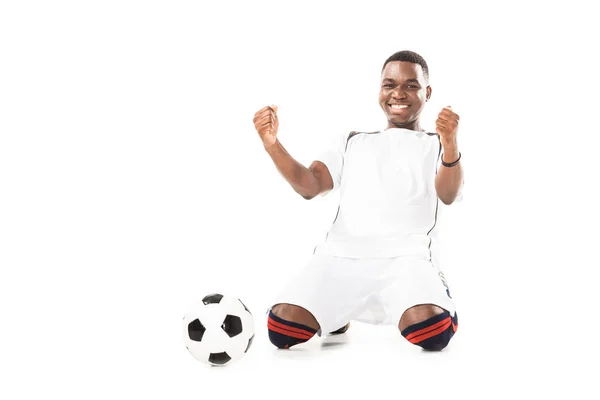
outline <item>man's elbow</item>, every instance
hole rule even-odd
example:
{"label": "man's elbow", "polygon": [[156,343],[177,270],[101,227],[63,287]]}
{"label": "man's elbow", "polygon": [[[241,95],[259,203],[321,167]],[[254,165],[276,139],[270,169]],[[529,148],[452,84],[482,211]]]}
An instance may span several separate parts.
{"label": "man's elbow", "polygon": [[314,179],[308,184],[302,192],[298,192],[302,197],[303,198],[307,200],[310,200],[327,191],[329,190],[323,190],[321,183],[317,180],[319,179]]}
{"label": "man's elbow", "polygon": [[310,190],[305,192],[299,193],[303,199],[304,198],[306,200],[310,200],[316,197],[320,194],[320,189],[315,187]]}
{"label": "man's elbow", "polygon": [[456,199],[451,199],[438,196],[440,200],[441,200],[443,204],[447,205],[451,205],[454,201]]}
{"label": "man's elbow", "polygon": [[301,194],[302,197],[307,200],[310,200],[318,196],[326,193],[328,191],[324,191],[318,190],[307,194]]}
{"label": "man's elbow", "polygon": [[462,184],[458,187],[451,187],[440,185],[436,181],[436,192],[439,199],[446,205],[451,205],[459,196],[462,190]]}
{"label": "man's elbow", "polygon": [[460,193],[439,193],[438,191],[438,197],[442,202],[443,204],[447,205],[451,205],[457,198],[459,194]]}

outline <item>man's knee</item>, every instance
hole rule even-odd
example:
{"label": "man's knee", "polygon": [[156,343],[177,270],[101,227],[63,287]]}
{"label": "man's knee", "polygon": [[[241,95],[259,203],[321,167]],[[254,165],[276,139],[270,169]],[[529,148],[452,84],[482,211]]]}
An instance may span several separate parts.
{"label": "man's knee", "polygon": [[289,348],[297,344],[306,342],[315,335],[319,328],[319,324],[311,313],[301,307],[288,304],[277,304],[270,310],[268,318],[268,324],[269,338],[272,343],[279,348]]}
{"label": "man's knee", "polygon": [[456,312],[452,317],[448,311],[433,305],[420,305],[407,310],[402,317],[399,326],[402,335],[410,342],[421,347],[426,350],[433,351],[438,351],[445,348],[456,331],[458,326],[458,320]]}

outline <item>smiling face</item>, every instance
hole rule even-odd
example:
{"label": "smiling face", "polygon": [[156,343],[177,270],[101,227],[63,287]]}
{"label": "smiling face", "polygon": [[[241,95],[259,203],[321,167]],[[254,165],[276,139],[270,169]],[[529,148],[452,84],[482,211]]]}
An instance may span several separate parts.
{"label": "smiling face", "polygon": [[382,72],[381,79],[381,85],[379,95],[379,102],[388,120],[388,124],[387,129],[394,128],[403,128],[417,131],[421,130],[419,119],[420,114],[431,95],[431,89],[424,75],[421,65],[415,63],[404,61],[392,61],[387,64]]}

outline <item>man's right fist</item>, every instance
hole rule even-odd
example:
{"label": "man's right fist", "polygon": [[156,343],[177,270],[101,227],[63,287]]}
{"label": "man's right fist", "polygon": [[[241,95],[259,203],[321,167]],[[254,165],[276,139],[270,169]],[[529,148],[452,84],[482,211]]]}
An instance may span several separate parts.
{"label": "man's right fist", "polygon": [[276,143],[276,136],[278,131],[278,127],[277,106],[267,106],[256,112],[253,121],[256,129],[266,148]]}

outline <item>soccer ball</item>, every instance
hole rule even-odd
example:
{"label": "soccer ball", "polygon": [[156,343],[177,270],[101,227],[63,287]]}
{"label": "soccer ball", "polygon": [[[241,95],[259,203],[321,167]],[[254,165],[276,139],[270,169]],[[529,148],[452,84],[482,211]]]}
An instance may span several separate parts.
{"label": "soccer ball", "polygon": [[191,304],[183,319],[183,337],[185,345],[194,358],[202,362],[212,365],[225,365],[244,356],[250,347],[254,337],[254,322],[253,317],[249,310],[238,298],[220,294],[209,294],[202,299]]}

